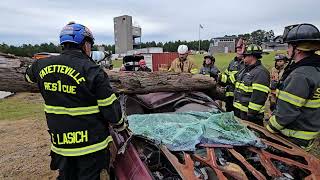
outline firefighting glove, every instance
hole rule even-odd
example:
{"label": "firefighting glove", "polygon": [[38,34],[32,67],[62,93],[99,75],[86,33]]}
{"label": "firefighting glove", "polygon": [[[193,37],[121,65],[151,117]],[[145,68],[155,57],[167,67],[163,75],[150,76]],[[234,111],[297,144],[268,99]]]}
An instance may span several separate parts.
{"label": "firefighting glove", "polygon": [[113,129],[118,132],[119,132],[123,131],[127,129],[128,125],[126,122],[122,123],[121,125],[113,126]]}
{"label": "firefighting glove", "polygon": [[128,125],[127,120],[127,116],[124,114],[122,114],[122,117],[118,124],[112,126],[113,129],[118,132],[125,131],[123,130],[127,129]]}

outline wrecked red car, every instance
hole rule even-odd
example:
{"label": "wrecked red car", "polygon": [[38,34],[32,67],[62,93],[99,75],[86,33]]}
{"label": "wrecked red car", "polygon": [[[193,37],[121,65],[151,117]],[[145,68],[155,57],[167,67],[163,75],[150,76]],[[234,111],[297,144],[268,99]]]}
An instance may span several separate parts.
{"label": "wrecked red car", "polygon": [[[117,179],[124,180],[164,179],[168,180],[183,179],[201,179],[205,180],[210,179],[295,179],[320,179],[320,161],[315,157],[281,137],[270,133],[262,127],[250,122],[240,121],[256,135],[265,146],[264,148],[260,148],[252,146],[238,146],[210,143],[198,143],[194,151],[170,151],[166,145],[160,144],[149,138],[142,136],[135,135],[129,129],[125,131],[119,132],[111,131],[115,143],[111,146],[113,157],[113,168]],[[128,95],[122,97],[121,102],[125,110],[127,116],[139,114],[172,113],[194,111],[200,111],[204,112],[214,110],[218,112],[224,112],[217,103],[205,94],[200,92],[193,92],[191,93],[154,93],[143,95]]]}

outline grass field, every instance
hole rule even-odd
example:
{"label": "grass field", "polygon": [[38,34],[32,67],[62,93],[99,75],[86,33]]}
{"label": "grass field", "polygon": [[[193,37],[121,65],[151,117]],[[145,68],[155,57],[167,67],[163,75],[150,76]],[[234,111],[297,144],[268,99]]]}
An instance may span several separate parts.
{"label": "grass field", "polygon": [[122,60],[116,60],[112,62],[115,68],[120,68],[122,64]]}
{"label": "grass field", "polygon": [[17,120],[29,117],[34,117],[44,119],[43,107],[43,103],[41,99],[39,97],[41,96],[30,93],[20,93],[16,95],[5,99],[0,99],[0,120]]}
{"label": "grass field", "polygon": [[[220,53],[215,55],[216,61],[216,65],[220,70],[221,71],[225,70],[230,62],[235,56],[235,53],[226,53],[228,54],[222,53]],[[278,51],[276,52],[271,52],[268,54],[263,56],[262,61],[266,68],[270,70],[274,64],[274,58],[275,54],[280,53],[286,53],[283,51]],[[204,55],[191,55],[198,67],[200,68],[202,65]],[[122,60],[117,60],[113,62],[115,68],[119,68],[121,66],[122,62]]]}

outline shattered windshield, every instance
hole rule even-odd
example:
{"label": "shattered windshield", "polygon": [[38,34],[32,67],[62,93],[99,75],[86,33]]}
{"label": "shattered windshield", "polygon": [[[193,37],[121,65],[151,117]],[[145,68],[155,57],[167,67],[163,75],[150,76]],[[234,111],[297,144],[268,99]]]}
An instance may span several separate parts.
{"label": "shattered windshield", "polygon": [[157,143],[166,145],[171,151],[193,151],[196,149],[196,145],[201,144],[221,144],[237,146],[249,146],[264,147],[264,146],[256,135],[245,126],[235,119],[232,112],[225,113],[203,112],[184,112],[180,113],[168,113],[154,114],[132,115],[128,116],[129,127],[135,135],[140,135],[151,139],[157,142]]}

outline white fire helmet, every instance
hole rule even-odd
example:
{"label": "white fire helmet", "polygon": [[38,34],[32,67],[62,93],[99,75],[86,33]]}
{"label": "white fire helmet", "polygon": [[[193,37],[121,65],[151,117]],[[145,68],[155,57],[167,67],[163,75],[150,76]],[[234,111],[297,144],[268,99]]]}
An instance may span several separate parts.
{"label": "white fire helmet", "polygon": [[177,50],[179,54],[186,54],[188,51],[188,47],[185,45],[179,45],[178,50]]}

